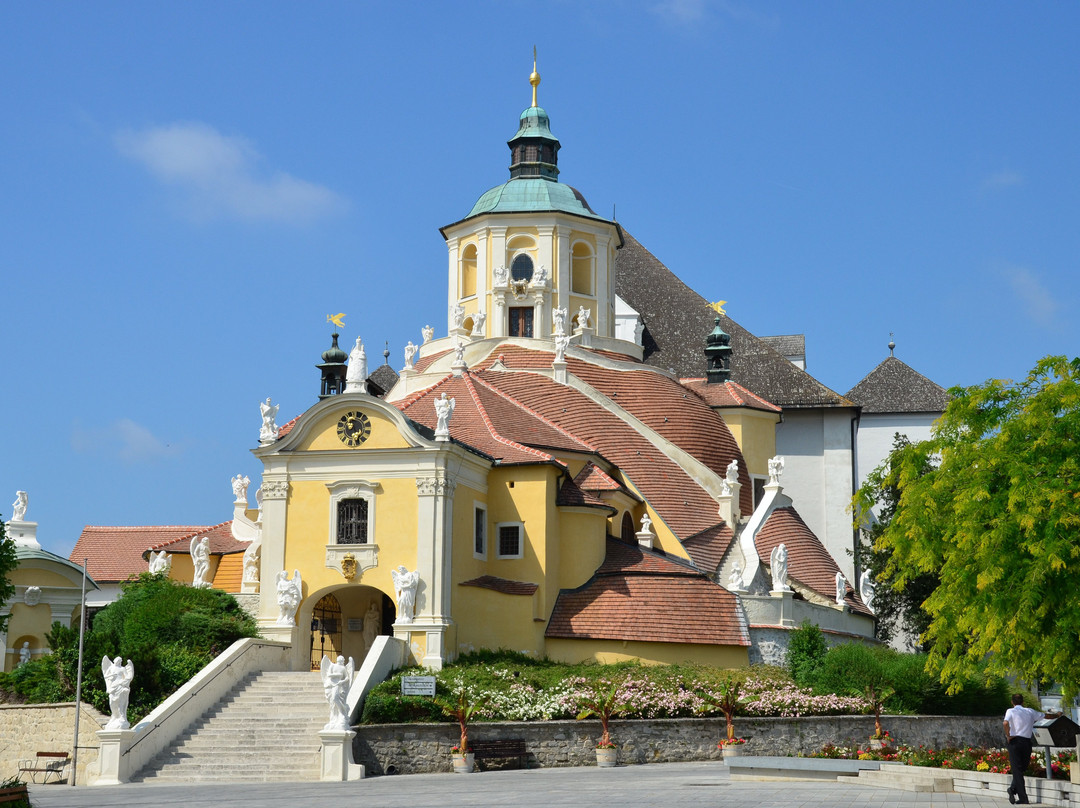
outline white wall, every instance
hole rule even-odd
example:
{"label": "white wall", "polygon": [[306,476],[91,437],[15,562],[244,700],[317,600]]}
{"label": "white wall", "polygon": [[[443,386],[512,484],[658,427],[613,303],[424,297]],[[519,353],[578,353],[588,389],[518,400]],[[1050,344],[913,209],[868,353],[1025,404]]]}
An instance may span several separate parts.
{"label": "white wall", "polygon": [[899,432],[915,442],[930,438],[932,422],[940,415],[936,413],[897,414],[882,413],[884,414],[863,414],[860,421],[857,439],[856,472],[859,487],[863,484],[868,474],[884,461],[892,448],[894,435]]}
{"label": "white wall", "polygon": [[785,492],[793,501],[793,505],[808,526],[823,543],[850,582],[854,582],[854,558],[847,552],[854,547],[850,515],[847,511],[853,493],[852,474],[854,459],[851,430],[854,410],[849,408],[824,409],[815,408],[804,410],[784,409],[782,422],[776,427],[776,451],[785,458],[785,468],[781,481]]}

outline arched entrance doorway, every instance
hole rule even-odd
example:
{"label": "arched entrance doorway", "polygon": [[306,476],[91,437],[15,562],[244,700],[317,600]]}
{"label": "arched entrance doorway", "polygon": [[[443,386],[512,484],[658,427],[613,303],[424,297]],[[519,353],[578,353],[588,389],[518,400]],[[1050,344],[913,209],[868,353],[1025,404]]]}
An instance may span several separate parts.
{"label": "arched entrance doorway", "polygon": [[341,606],[334,594],[327,594],[318,601],[313,609],[311,623],[311,641],[310,664],[311,670],[318,670],[323,656],[327,655],[334,660],[342,648],[342,637],[343,631]]}

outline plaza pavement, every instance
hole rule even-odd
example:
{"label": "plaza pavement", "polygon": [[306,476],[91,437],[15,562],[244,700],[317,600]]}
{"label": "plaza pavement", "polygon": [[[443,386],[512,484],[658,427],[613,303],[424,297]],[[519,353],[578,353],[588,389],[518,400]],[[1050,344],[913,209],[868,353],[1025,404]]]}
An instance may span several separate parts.
{"label": "plaza pavement", "polygon": [[463,806],[501,806],[505,808],[550,808],[554,806],[584,806],[588,808],[697,808],[702,805],[729,808],[977,808],[1004,808],[1008,800],[952,793],[916,793],[836,782],[732,782],[724,765],[720,761],[620,766],[609,770],[592,767],[493,771],[467,775],[435,774],[384,776],[351,783],[185,784],[134,784],[111,787],[29,786],[33,808],[152,806],[156,808],[220,808],[224,806],[257,806],[261,808],[318,808],[322,806],[362,806],[366,808],[457,808]]}

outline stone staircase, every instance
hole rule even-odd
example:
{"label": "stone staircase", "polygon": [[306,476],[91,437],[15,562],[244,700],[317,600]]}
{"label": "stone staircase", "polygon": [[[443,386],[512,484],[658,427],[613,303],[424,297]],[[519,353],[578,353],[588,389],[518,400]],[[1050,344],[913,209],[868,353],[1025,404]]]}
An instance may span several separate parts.
{"label": "stone staircase", "polygon": [[132,779],[137,782],[173,782],[188,781],[213,782],[316,781],[320,774],[320,742],[318,734],[328,719],[328,709],[318,672],[262,672],[250,674],[220,702],[202,716],[168,748],[160,753]]}
{"label": "stone staircase", "polygon": [[[855,782],[860,785],[866,785],[903,790],[912,792],[937,793],[954,791],[953,778],[939,769],[908,766],[904,764],[883,762],[878,770],[861,770]],[[845,782],[852,782],[849,778]]]}

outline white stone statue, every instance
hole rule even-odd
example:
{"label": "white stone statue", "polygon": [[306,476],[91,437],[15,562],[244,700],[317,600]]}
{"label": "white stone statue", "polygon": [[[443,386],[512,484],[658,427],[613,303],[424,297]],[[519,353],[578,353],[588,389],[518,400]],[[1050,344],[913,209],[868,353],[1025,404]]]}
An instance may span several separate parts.
{"label": "white stone statue", "polygon": [[498,266],[493,271],[493,285],[496,287],[504,287],[509,283],[510,272],[508,268],[504,266]]}
{"label": "white stone statue", "polygon": [[270,396],[264,403],[260,403],[260,409],[262,421],[259,438],[260,442],[267,443],[272,442],[277,439],[279,431],[275,421],[276,415],[280,405],[272,405]]}
{"label": "white stone statue", "polygon": [[583,329],[588,327],[591,314],[591,309],[587,309],[583,306],[580,305],[578,315],[578,328]]}
{"label": "white stone statue", "polygon": [[26,514],[28,507],[28,495],[26,491],[18,490],[16,496],[16,498],[12,506],[12,517],[11,521],[18,522],[25,521]]}
{"label": "white stone statue", "polygon": [[482,309],[474,315],[471,336],[482,337],[484,334],[484,330],[486,322],[486,314]]}
{"label": "white stone statue", "polygon": [[149,572],[152,574],[168,574],[171,570],[172,556],[163,550],[159,552],[150,551],[149,558]]}
{"label": "white stone statue", "polygon": [[425,325],[422,329],[422,338],[423,336],[422,344],[426,344],[430,342],[433,338],[434,334],[434,328],[429,325]]}
{"label": "white stone statue", "polygon": [[23,598],[25,605],[30,606],[36,606],[41,601],[42,591],[39,586],[31,585],[26,588]]}
{"label": "white stone statue", "polygon": [[247,503],[247,491],[250,484],[250,479],[246,476],[239,474],[230,480],[236,503]]}
{"label": "white stone statue", "polygon": [[416,588],[417,589],[419,581],[418,571],[409,572],[404,565],[400,565],[391,571],[394,584],[397,604],[397,623],[412,623],[414,618]]}
{"label": "white stone statue", "polygon": [[255,493],[256,506],[258,512],[256,520],[261,525],[263,493],[263,486],[260,484]]}
{"label": "white stone statue", "polygon": [[448,425],[456,405],[456,398],[447,398],[445,391],[440,398],[435,399],[434,403],[437,419],[437,424],[435,432],[436,437],[449,437],[449,430]]}
{"label": "white stone statue", "polygon": [[874,595],[875,595],[876,584],[869,570],[866,570],[861,574],[859,583],[860,593],[860,597],[869,610],[874,611],[873,604]]}
{"label": "white stone statue", "polygon": [[835,578],[835,600],[837,604],[842,606],[846,604],[845,600],[846,596],[847,583],[845,577],[841,572],[837,572]]}
{"label": "white stone statue", "polygon": [[19,651],[19,660],[18,665],[23,665],[30,661],[31,654],[29,641],[25,641]]}
{"label": "white stone statue", "polygon": [[379,633],[381,626],[381,612],[375,601],[371,601],[364,618],[363,636],[366,650],[370,650]]}
{"label": "white stone statue", "polygon": [[644,322],[638,317],[635,323],[634,330],[634,340],[636,345],[643,345],[643,334],[645,326]]}
{"label": "white stone statue", "polygon": [[450,308],[451,330],[461,329],[462,327],[465,316],[465,308],[460,304],[452,304]]}
{"label": "white stone statue", "polygon": [[361,337],[357,336],[355,344],[350,353],[346,374],[346,383],[345,392],[367,392],[366,382],[368,375],[366,353],[363,346]]}
{"label": "white stone statue", "polygon": [[552,312],[554,332],[554,336],[561,336],[565,335],[565,323],[568,312],[567,308],[555,308]]}
{"label": "white stone statue", "polygon": [[455,354],[454,366],[458,366],[465,365],[464,353],[465,351],[465,344],[458,341],[455,341],[453,349]]}
{"label": "white stone statue", "polygon": [[640,523],[640,533],[652,533],[652,521],[647,512],[643,514]]}
{"label": "white stone statue", "polygon": [[531,286],[536,287],[544,287],[547,285],[549,276],[547,268],[541,264],[535,271],[531,282]]}
{"label": "white stone statue", "polygon": [[731,485],[738,483],[738,459],[733,459],[726,468],[725,479]]}
{"label": "white stone statue", "polygon": [[792,591],[787,584],[788,568],[788,553],[785,544],[781,543],[773,549],[770,558],[770,568],[772,579],[772,591],[788,592]]}
{"label": "white stone statue", "polygon": [[783,456],[775,456],[768,461],[768,472],[769,474],[768,485],[779,485],[779,479],[784,470],[785,462]]}
{"label": "white stone statue", "polygon": [[259,574],[259,569],[261,550],[261,541],[257,539],[248,546],[243,555],[243,581],[250,583],[258,583],[260,579]]}
{"label": "white stone statue", "polygon": [[555,337],[555,351],[554,362],[565,362],[565,352],[570,343],[570,337],[563,335]]}
{"label": "white stone statue", "polygon": [[734,560],[728,580],[728,588],[732,590],[738,591],[742,589],[742,579],[743,571],[741,563],[737,560]]}
{"label": "white stone statue", "polygon": [[279,615],[276,621],[276,625],[291,626],[295,624],[295,615],[302,598],[302,582],[299,570],[294,570],[293,578],[289,579],[287,571],[283,570],[277,574],[276,593],[279,610]]}
{"label": "white stone statue", "polygon": [[348,695],[355,669],[353,658],[349,658],[347,662],[343,656],[337,656],[336,661],[331,661],[328,655],[324,654],[320,663],[320,672],[326,698],[329,705],[329,719],[322,731],[350,731],[348,700]]}
{"label": "white stone statue", "polygon": [[409,341],[404,349],[405,361],[405,369],[413,369],[415,357],[419,347]]}
{"label": "white stone statue", "polygon": [[134,675],[133,663],[129,659],[126,665],[122,664],[122,659],[119,655],[112,661],[105,655],[102,660],[101,667],[109,700],[111,715],[110,721],[105,726],[105,730],[124,730],[130,727],[127,717],[130,690]]}
{"label": "white stone statue", "polygon": [[211,585],[208,579],[209,567],[209,537],[205,537],[192,539],[189,548],[194,570],[192,588],[208,589]]}

